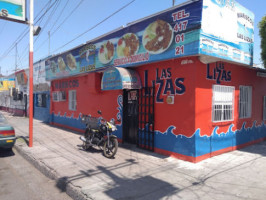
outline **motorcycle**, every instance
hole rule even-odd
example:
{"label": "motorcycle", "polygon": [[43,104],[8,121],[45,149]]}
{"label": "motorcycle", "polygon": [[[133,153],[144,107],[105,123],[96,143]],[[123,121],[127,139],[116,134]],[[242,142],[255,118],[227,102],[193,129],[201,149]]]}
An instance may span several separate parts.
{"label": "motorcycle", "polygon": [[[100,124],[99,122],[99,118],[88,116],[90,115],[82,115],[82,119],[81,117],[82,122],[86,124],[86,128],[83,136],[80,137],[81,141],[83,141],[83,145],[82,146],[84,150],[87,150],[94,146],[96,146],[103,150],[103,153],[105,157],[110,158],[114,157],[116,153],[118,148],[118,144],[117,137],[111,133],[117,130],[113,118],[109,123],[106,119],[100,118]],[[98,114],[102,115],[101,111],[98,111]]]}

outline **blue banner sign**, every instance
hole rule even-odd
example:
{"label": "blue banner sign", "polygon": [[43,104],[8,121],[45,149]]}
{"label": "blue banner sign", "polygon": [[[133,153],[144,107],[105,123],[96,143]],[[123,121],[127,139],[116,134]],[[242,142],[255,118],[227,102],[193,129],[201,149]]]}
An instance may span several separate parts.
{"label": "blue banner sign", "polygon": [[18,21],[25,22],[26,20],[26,15],[25,0],[0,0],[0,18],[9,20],[14,21]]}
{"label": "blue banner sign", "polygon": [[234,0],[203,0],[202,21],[201,25],[200,46],[200,54],[208,55],[211,56],[240,63],[248,65],[253,65],[253,56],[254,34],[254,14],[242,6]]}
{"label": "blue banner sign", "polygon": [[[200,55],[205,55],[224,59],[250,65],[252,63],[253,49],[253,24],[254,15],[250,12],[242,7],[233,0],[197,0],[199,1],[189,2],[177,7],[172,8],[164,12],[148,17],[136,22],[131,23],[127,27],[116,30],[86,44],[69,51],[53,57],[46,61],[46,79],[49,80],[100,70],[110,67],[127,67],[138,66],[143,64],[176,58],[185,56]],[[229,20],[228,13],[235,18],[234,22]],[[245,22],[249,22],[249,26],[245,26]],[[215,25],[216,19],[220,22]]]}
{"label": "blue banner sign", "polygon": [[108,90],[127,89],[140,89],[141,87],[141,81],[139,76],[135,70],[122,68],[118,67],[112,67],[104,71],[101,85],[101,89],[104,90]]}

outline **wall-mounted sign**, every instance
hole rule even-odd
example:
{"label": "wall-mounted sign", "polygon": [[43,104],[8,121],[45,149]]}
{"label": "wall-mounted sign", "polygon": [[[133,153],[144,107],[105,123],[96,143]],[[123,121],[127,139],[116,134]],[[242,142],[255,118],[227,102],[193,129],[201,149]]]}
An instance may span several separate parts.
{"label": "wall-mounted sign", "polygon": [[110,68],[105,71],[102,78],[101,87],[102,90],[108,90],[127,89],[140,89],[141,87],[141,83],[140,78],[138,74],[135,70],[122,68],[114,67],[112,68]]}
{"label": "wall-mounted sign", "polygon": [[203,0],[202,21],[201,25],[200,48],[200,54],[211,56],[210,58],[210,62],[204,62],[207,63],[211,63],[214,57],[249,65],[251,66],[253,63],[253,56],[254,34],[254,14],[242,6],[234,0],[228,0],[224,1],[218,0]]}
{"label": "wall-mounted sign", "polygon": [[11,88],[15,87],[15,79],[11,79],[11,78],[8,79],[4,78],[0,78],[0,91],[7,91]]}
{"label": "wall-mounted sign", "polygon": [[0,18],[12,21],[20,22],[25,23],[26,21],[26,0],[0,0]]}
{"label": "wall-mounted sign", "polygon": [[26,70],[21,70],[17,72],[15,72],[15,74],[17,81],[18,85],[26,85],[28,81],[28,77],[25,71]]}
{"label": "wall-mounted sign", "polygon": [[207,56],[207,59],[212,58],[216,58],[233,61],[239,63],[251,65],[253,58],[254,14],[249,11],[235,2],[235,0],[220,1],[216,0],[199,0],[183,4],[179,7],[174,7],[165,11],[131,24],[124,28],[112,32],[87,43],[72,50],[53,57],[47,60],[46,65],[46,78],[49,80],[56,79],[99,70],[110,67],[131,67],[181,57],[196,55]]}

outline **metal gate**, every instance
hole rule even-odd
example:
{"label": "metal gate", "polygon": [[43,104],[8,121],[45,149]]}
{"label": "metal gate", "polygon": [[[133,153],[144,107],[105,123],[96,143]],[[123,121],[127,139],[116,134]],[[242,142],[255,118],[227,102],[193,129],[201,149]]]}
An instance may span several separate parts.
{"label": "metal gate", "polygon": [[154,151],[154,111],[155,93],[154,95],[155,88],[153,87],[146,87],[139,90],[138,91],[138,110],[139,108],[138,122],[139,126],[138,127],[137,142],[137,146],[144,149],[152,151]]}

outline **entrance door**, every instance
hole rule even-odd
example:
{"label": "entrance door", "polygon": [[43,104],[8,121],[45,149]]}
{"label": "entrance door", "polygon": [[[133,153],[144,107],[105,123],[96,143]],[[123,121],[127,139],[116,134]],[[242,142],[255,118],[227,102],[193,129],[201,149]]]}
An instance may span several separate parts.
{"label": "entrance door", "polygon": [[138,100],[139,114],[138,122],[139,122],[138,126],[138,130],[137,145],[139,147],[147,150],[154,151],[154,109],[155,97],[154,93],[155,89],[154,87],[147,87],[139,90]]}
{"label": "entrance door", "polygon": [[137,98],[138,91],[136,90],[124,90],[123,99],[124,104],[123,121],[123,138],[126,142],[134,144],[136,144],[137,140],[138,128],[138,96]]}

